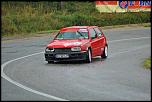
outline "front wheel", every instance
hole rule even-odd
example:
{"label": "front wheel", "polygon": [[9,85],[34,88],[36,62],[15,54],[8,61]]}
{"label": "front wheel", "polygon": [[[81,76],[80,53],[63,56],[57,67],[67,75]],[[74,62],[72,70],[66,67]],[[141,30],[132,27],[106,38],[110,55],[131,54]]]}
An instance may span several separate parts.
{"label": "front wheel", "polygon": [[86,61],[87,63],[91,63],[92,62],[91,51],[89,48],[87,52],[87,57]]}
{"label": "front wheel", "polygon": [[108,46],[107,44],[104,48],[103,54],[100,56],[103,58],[107,58],[108,54]]}
{"label": "front wheel", "polygon": [[54,61],[48,61],[48,64],[54,63]]}

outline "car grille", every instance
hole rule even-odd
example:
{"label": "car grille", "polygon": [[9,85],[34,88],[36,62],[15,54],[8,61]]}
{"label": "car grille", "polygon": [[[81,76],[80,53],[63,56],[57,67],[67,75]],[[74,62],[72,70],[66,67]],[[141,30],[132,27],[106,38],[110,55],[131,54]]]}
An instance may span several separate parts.
{"label": "car grille", "polygon": [[56,48],[53,50],[57,53],[62,53],[67,52],[71,52],[71,48]]}

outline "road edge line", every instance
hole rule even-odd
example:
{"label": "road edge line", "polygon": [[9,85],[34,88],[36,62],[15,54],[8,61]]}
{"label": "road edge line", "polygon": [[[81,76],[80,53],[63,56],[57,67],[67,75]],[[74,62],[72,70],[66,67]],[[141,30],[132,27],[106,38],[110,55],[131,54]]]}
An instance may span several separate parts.
{"label": "road edge line", "polygon": [[6,66],[10,63],[18,60],[26,58],[32,56],[37,55],[45,52],[38,52],[40,53],[36,53],[21,57],[8,61],[1,65],[1,75],[2,77],[15,85],[16,85],[21,88],[36,94],[47,97],[47,98],[51,98],[59,101],[70,101],[62,98],[60,98],[55,96],[40,92],[36,90],[30,88],[15,81],[9,78],[3,71],[5,67]]}

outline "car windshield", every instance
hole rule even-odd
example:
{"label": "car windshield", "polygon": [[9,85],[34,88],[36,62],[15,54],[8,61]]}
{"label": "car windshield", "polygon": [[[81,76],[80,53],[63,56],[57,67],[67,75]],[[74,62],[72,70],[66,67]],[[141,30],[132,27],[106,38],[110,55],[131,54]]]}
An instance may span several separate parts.
{"label": "car windshield", "polygon": [[88,37],[88,33],[86,32],[81,32],[77,31],[75,32],[61,32],[57,35],[55,39],[59,40],[62,39],[81,39],[82,38],[87,39]]}

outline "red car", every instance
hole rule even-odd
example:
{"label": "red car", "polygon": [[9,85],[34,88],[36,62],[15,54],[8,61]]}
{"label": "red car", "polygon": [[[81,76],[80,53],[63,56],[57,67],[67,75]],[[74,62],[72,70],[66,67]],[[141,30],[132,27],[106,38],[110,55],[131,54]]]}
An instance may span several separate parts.
{"label": "red car", "polygon": [[47,63],[51,63],[55,61],[67,61],[80,60],[84,60],[89,63],[91,62],[93,57],[97,56],[101,56],[103,58],[107,58],[108,54],[108,46],[106,38],[104,34],[98,26],[73,26],[69,27],[61,28],[59,32],[55,37],[47,46],[45,50],[45,60],[49,62]]}

